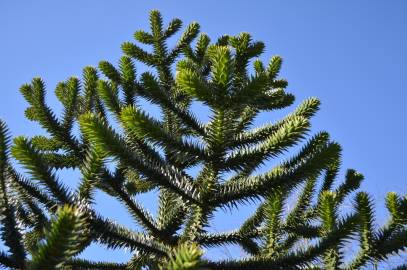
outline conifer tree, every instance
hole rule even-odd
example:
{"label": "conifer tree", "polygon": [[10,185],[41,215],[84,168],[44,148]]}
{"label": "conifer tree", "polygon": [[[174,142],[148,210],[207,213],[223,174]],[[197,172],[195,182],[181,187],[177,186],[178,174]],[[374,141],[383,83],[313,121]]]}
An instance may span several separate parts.
{"label": "conifer tree", "polygon": [[[165,26],[159,11],[152,11],[150,15],[151,31],[137,31],[133,36],[143,47],[129,41],[122,44],[123,55],[117,66],[102,60],[97,67],[85,67],[81,80],[73,77],[56,85],[55,94],[63,106],[62,115],[57,116],[46,102],[45,83],[38,77],[19,89],[29,105],[26,111],[27,118],[38,123],[47,132],[48,136],[16,137],[12,143],[5,124],[0,122],[0,191],[1,236],[6,249],[0,253],[0,266],[12,269],[262,269],[355,269],[375,266],[407,248],[407,198],[390,192],[385,198],[390,220],[381,227],[376,226],[372,198],[367,193],[358,191],[363,175],[349,168],[342,182],[338,180],[341,161],[341,147],[324,132],[310,134],[310,121],[321,105],[317,98],[306,99],[291,113],[279,121],[255,127],[254,120],[261,113],[285,108],[293,104],[294,96],[286,91],[287,81],[278,77],[283,59],[274,55],[266,66],[258,58],[264,50],[264,43],[253,40],[248,32],[234,36],[222,36],[213,43],[196,22],[188,25],[174,46],[170,48],[169,39],[182,28],[181,20],[175,19]],[[101,190],[121,202],[141,229],[125,227],[94,210],[96,190]],[[229,232],[210,233],[210,223],[215,211],[239,208],[240,204],[253,204],[257,209],[245,222]],[[134,255],[128,263],[117,263],[108,260],[101,262],[77,258],[79,254],[93,242],[116,250],[126,248]],[[205,249],[237,244],[246,252],[247,257],[220,261],[204,256]],[[76,190],[69,189],[59,178],[58,171],[65,168],[78,169],[82,175]],[[158,213],[150,214],[138,199],[139,195],[153,190],[158,191]],[[200,102],[211,110],[210,120],[205,123],[198,119],[191,107],[194,102]],[[161,119],[155,118],[142,106],[143,99],[161,108]],[[264,173],[258,173],[257,169],[271,159],[281,161]],[[359,250],[356,255],[348,254],[344,248],[350,240]],[[345,213],[341,210],[345,199],[353,201],[352,210]],[[139,74],[135,71],[139,62],[148,66],[150,71]],[[13,165],[13,157],[24,169],[26,174],[19,174]],[[400,265],[398,269],[407,269],[407,265]],[[296,153],[292,146],[300,146]],[[199,171],[194,177],[191,170]]]}

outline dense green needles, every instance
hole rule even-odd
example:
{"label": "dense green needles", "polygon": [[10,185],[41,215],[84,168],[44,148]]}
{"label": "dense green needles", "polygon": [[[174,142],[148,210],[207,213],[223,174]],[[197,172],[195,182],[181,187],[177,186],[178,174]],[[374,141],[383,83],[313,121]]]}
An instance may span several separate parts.
{"label": "dense green needles", "polygon": [[[239,269],[355,269],[376,267],[391,256],[404,251],[407,246],[407,198],[391,193],[385,198],[390,220],[380,228],[375,222],[372,199],[367,193],[357,191],[364,176],[353,170],[348,170],[343,181],[337,180],[340,168],[341,148],[326,132],[310,134],[311,117],[318,111],[320,103],[315,97],[305,100],[290,114],[279,121],[256,127],[252,124],[258,114],[288,107],[294,103],[294,96],[286,92],[287,82],[278,76],[283,60],[275,55],[266,66],[258,58],[264,50],[264,44],[253,40],[247,32],[234,36],[223,36],[214,42],[200,31],[197,23],[189,24],[171,49],[167,40],[181,29],[182,22],[176,18],[165,27],[159,11],[152,11],[150,15],[151,32],[137,31],[134,37],[143,47],[129,41],[122,44],[123,55],[117,66],[102,60],[97,68],[85,67],[82,79],[72,78],[58,84],[54,92],[63,106],[62,115],[57,116],[45,101],[45,83],[37,77],[20,89],[29,106],[26,111],[27,118],[40,124],[47,132],[48,136],[16,137],[12,143],[5,124],[0,121],[0,197],[1,235],[5,248],[0,254],[0,266],[13,269]],[[213,233],[208,228],[215,211],[238,207],[244,203],[258,207],[245,222],[232,231]],[[121,202],[138,225],[133,228],[125,227],[95,211],[95,193],[99,189]],[[118,263],[107,259],[103,262],[81,259],[77,256],[92,242],[115,249],[128,249],[134,255],[128,263]],[[238,244],[247,257],[220,261],[205,255],[205,249]],[[59,179],[58,169],[73,168],[82,172],[78,188],[71,190]],[[158,194],[158,213],[149,213],[138,200],[139,195],[153,190]],[[201,102],[211,110],[210,121],[202,123],[191,109],[192,102]],[[161,107],[162,119],[153,118],[141,104],[142,99]],[[258,173],[257,169],[273,158],[281,161],[264,173]],[[14,170],[12,158],[21,164],[27,174],[23,176]],[[342,207],[347,196],[353,202],[352,209],[344,214]],[[344,247],[350,242],[360,250],[350,255]],[[150,67],[150,72],[136,73],[139,62]],[[199,172],[190,176],[191,167]],[[396,269],[407,269],[407,265],[401,266]],[[74,128],[79,123],[79,131]]]}

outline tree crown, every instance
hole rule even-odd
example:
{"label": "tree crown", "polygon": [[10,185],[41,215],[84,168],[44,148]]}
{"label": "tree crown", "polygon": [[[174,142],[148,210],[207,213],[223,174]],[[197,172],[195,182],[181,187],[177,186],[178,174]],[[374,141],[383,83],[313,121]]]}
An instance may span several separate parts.
{"label": "tree crown", "polygon": [[[102,60],[97,67],[84,67],[82,79],[71,78],[58,84],[54,92],[64,109],[61,116],[56,115],[45,101],[45,83],[38,77],[19,89],[29,105],[26,111],[27,118],[36,122],[47,131],[48,136],[16,137],[12,144],[5,123],[0,124],[0,165],[2,238],[9,251],[0,253],[0,265],[16,269],[357,269],[385,261],[393,254],[403,251],[407,244],[407,198],[389,192],[385,202],[390,214],[388,224],[376,229],[372,199],[366,192],[357,191],[364,176],[353,169],[347,170],[344,181],[336,183],[340,168],[341,148],[325,131],[310,135],[310,121],[321,105],[318,99],[310,98],[304,101],[290,114],[279,121],[255,127],[254,120],[261,113],[285,108],[293,104],[294,96],[286,91],[287,81],[278,77],[283,60],[275,55],[266,65],[257,58],[263,53],[264,43],[253,40],[250,34],[242,33],[236,36],[222,36],[213,44],[207,35],[199,32],[199,24],[193,22],[187,26],[174,46],[169,49],[168,40],[182,28],[182,21],[173,18],[165,27],[160,12],[152,11],[150,15],[151,32],[138,31],[133,35],[137,42],[153,48],[149,52],[133,42],[122,43],[123,54],[117,66]],[[210,222],[216,210],[236,208],[245,203],[256,205],[254,214],[232,232],[211,233]],[[94,193],[101,190],[121,202],[137,223],[139,230],[125,227],[95,211]],[[93,242],[112,248],[128,248],[135,254],[128,263],[98,262],[80,259],[76,256]],[[216,261],[203,255],[205,249],[238,244],[247,254],[246,258]],[[71,190],[60,181],[57,171],[64,168],[80,169],[81,179],[77,189]],[[139,194],[158,190],[158,211],[154,215],[148,212],[138,200]],[[211,116],[207,123],[201,122],[190,107],[197,101],[210,108]],[[141,104],[143,99],[161,108],[161,120],[151,116]],[[356,255],[349,258],[344,247],[351,239],[360,248]],[[269,160],[278,158],[283,160],[263,174],[257,169]],[[345,214],[340,210],[348,196],[353,196],[352,212]],[[11,155],[23,166],[28,175],[20,175],[12,165]],[[136,68],[138,61],[150,67],[150,71],[137,75]],[[295,191],[298,195],[292,207],[287,209]],[[288,152],[294,152],[290,158],[280,158]],[[303,146],[295,153],[292,146]],[[191,174],[191,170],[197,171],[196,177]],[[78,122],[80,129],[75,131]]]}

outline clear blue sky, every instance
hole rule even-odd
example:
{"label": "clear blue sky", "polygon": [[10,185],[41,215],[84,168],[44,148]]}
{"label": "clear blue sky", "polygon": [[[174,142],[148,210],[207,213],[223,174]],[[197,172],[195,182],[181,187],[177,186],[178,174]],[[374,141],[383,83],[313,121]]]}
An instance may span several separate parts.
{"label": "clear blue sky", "polygon": [[[289,82],[289,90],[297,96],[296,104],[308,96],[320,97],[323,108],[313,121],[313,130],[327,130],[343,147],[343,168],[355,168],[364,174],[366,178],[363,188],[374,195],[380,212],[383,207],[383,197],[387,191],[407,192],[407,135],[407,1],[361,1],[235,1],[208,0],[204,1],[132,1],[128,0],[116,1],[77,0],[65,1],[0,1],[0,117],[8,122],[13,135],[33,135],[39,132],[38,127],[24,118],[25,102],[18,91],[21,84],[28,82],[35,76],[43,77],[50,92],[48,99],[51,104],[55,103],[53,88],[56,83],[73,75],[80,76],[82,68],[87,65],[96,65],[102,59],[116,63],[121,54],[120,43],[131,39],[135,30],[148,28],[148,14],[150,9],[160,9],[166,21],[176,16],[185,22],[198,21],[202,29],[214,39],[222,34],[236,34],[243,31],[251,33],[255,39],[264,41],[266,45],[265,61],[276,53],[284,58],[283,75]],[[118,252],[106,253],[93,246],[84,256],[105,260],[112,253],[112,258],[121,261],[129,257]],[[215,222],[218,229],[231,228],[234,222],[238,222],[251,211],[247,209],[240,214],[229,215],[227,219],[218,218]],[[118,203],[110,202],[102,207],[109,215],[131,225],[132,223],[123,210],[117,210]],[[76,173],[66,172],[64,178],[78,177]],[[147,204],[151,203],[151,198],[146,198]],[[281,112],[270,117],[282,116]],[[267,121],[266,116],[258,122]]]}

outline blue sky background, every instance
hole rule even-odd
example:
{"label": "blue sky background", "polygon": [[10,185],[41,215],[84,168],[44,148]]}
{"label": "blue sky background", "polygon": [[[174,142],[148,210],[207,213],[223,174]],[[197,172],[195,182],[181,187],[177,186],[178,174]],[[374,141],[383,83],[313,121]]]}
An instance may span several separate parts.
{"label": "blue sky background", "polygon": [[[383,198],[388,190],[407,194],[407,144],[406,140],[407,126],[407,1],[396,1],[231,1],[132,1],[128,0],[116,1],[77,0],[65,1],[40,0],[36,1],[0,1],[0,118],[6,120],[13,135],[33,135],[41,132],[36,124],[24,119],[25,102],[18,91],[19,87],[36,76],[43,77],[49,89],[48,102],[58,108],[53,92],[56,83],[73,75],[80,77],[83,66],[96,65],[101,59],[116,63],[121,54],[120,43],[131,40],[135,30],[148,28],[148,14],[151,9],[160,9],[166,22],[175,17],[182,19],[186,24],[192,21],[199,21],[203,32],[208,33],[214,41],[220,34],[237,34],[244,31],[252,34],[254,39],[266,42],[266,51],[262,58],[265,62],[274,54],[281,55],[284,59],[282,74],[289,82],[288,90],[297,96],[296,105],[306,97],[317,96],[322,102],[322,109],[313,121],[313,131],[326,130],[343,146],[343,168],[354,168],[363,173],[366,179],[362,188],[373,194],[376,200],[380,219],[383,215]],[[98,206],[100,210],[130,226],[135,226],[117,202],[112,201],[102,194],[97,194],[102,203]],[[219,230],[232,228],[251,212],[251,208],[245,207],[242,211],[215,218],[214,225]],[[83,256],[95,259],[125,260],[130,256],[121,252],[107,252],[92,246]],[[266,122],[271,119],[278,119],[292,109],[262,116],[257,123]],[[76,172],[65,172],[60,176],[72,185],[78,176]],[[155,208],[149,196],[144,202],[151,208]],[[218,256],[228,256],[227,251],[216,251]],[[228,251],[236,255],[237,250],[232,248]]]}

